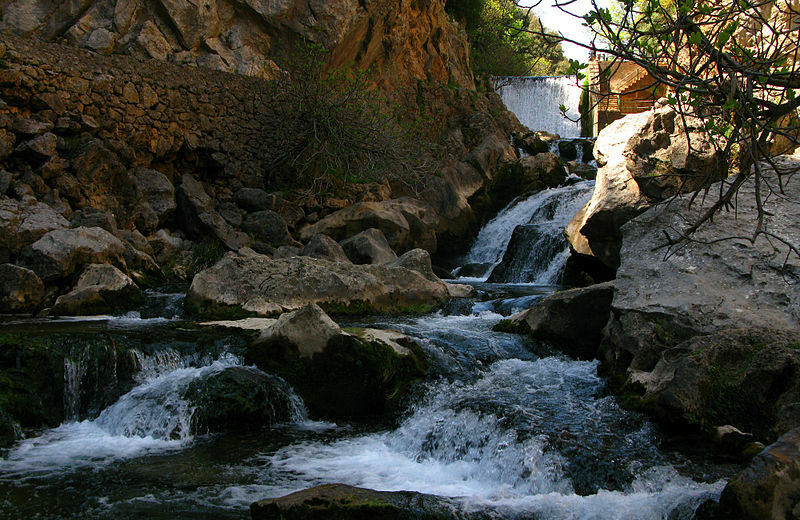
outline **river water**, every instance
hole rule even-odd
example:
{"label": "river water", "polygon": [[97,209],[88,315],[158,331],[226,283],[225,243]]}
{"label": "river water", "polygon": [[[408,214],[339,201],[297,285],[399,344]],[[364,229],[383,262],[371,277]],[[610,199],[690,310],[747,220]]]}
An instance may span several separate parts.
{"label": "river water", "polygon": [[[412,390],[404,410],[394,423],[326,423],[308,417],[299,398],[287,386],[284,398],[294,406],[292,420],[268,431],[193,437],[187,427],[192,411],[179,395],[194,379],[242,362],[233,342],[228,350],[224,335],[214,344],[222,346],[211,354],[166,348],[141,353],[138,386],[92,419],[68,421],[57,428],[34,433],[5,453],[0,461],[0,517],[37,519],[146,518],[160,519],[249,518],[249,503],[319,484],[336,482],[382,490],[410,490],[458,498],[463,513],[480,511],[497,518],[578,519],[690,519],[699,503],[718,498],[731,469],[681,452],[644,416],[621,409],[613,397],[607,396],[595,362],[573,361],[525,337],[490,330],[502,319],[556,290],[554,285],[488,283],[471,278],[479,293],[474,299],[456,300],[434,313],[415,317],[372,316],[342,323],[398,329],[419,341],[432,364],[427,379]],[[41,324],[65,330],[90,327],[113,334],[158,333],[162,325],[180,323],[179,296],[153,295],[169,301],[158,313]]]}

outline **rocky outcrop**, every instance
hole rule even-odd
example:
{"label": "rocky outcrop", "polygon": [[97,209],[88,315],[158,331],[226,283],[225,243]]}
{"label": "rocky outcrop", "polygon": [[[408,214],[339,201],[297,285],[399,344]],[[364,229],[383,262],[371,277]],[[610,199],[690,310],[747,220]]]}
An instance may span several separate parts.
{"label": "rocky outcrop", "polygon": [[442,497],[407,491],[394,492],[378,491],[341,484],[328,484],[292,493],[283,497],[267,499],[256,502],[251,505],[251,516],[253,520],[320,520],[330,518],[335,518],[343,520],[373,518],[379,518],[383,520],[403,520],[411,518],[418,520],[446,520],[465,517],[454,502]]}
{"label": "rocky outcrop", "polygon": [[462,86],[474,88],[465,39],[444,11],[444,2],[403,2],[342,0],[334,2],[286,0],[279,2],[234,2],[230,0],[208,0],[198,3],[164,0],[149,2],[134,0],[93,0],[77,5],[55,5],[43,0],[13,0],[5,7],[0,29],[50,40],[62,39],[72,44],[104,54],[122,53],[144,58],[169,61],[242,74],[274,77],[277,67],[270,59],[270,51],[281,47],[285,42],[306,39],[333,49],[332,64],[338,66],[353,64],[361,68],[373,67],[382,70],[402,84],[408,84],[419,79],[446,82],[450,80]]}
{"label": "rocky outcrop", "polygon": [[240,314],[272,315],[299,308],[309,303],[316,303],[331,311],[344,312],[392,311],[399,312],[436,306],[448,299],[447,289],[442,281],[430,281],[417,272],[406,268],[381,265],[357,265],[308,257],[274,259],[245,250],[238,253],[229,253],[213,266],[196,275],[187,295],[187,304],[193,311],[205,316]]}
{"label": "rocky outcrop", "polygon": [[32,270],[45,282],[62,279],[70,275],[83,265],[105,263],[120,267],[123,271],[127,270],[124,259],[125,247],[123,243],[110,233],[99,227],[80,227],[72,229],[59,229],[48,232],[38,240],[29,246],[22,254],[24,265]]}
{"label": "rocky outcrop", "polygon": [[48,232],[57,229],[62,229],[70,227],[69,221],[52,209],[49,205],[39,202],[32,198],[28,198],[24,201],[19,201],[3,196],[0,200],[0,261],[8,261],[19,254],[22,249],[36,241]]}
{"label": "rocky outcrop", "polygon": [[40,278],[31,270],[12,264],[0,264],[0,313],[33,313],[40,307],[45,294],[44,285]]}
{"label": "rocky outcrop", "polygon": [[695,191],[725,177],[727,173],[722,167],[720,158],[702,129],[702,121],[686,118],[687,128],[673,108],[665,106],[653,111],[629,115],[612,123],[601,132],[596,141],[594,152],[599,167],[593,196],[583,209],[568,226],[566,233],[573,250],[578,254],[595,256],[611,269],[616,269],[620,264],[619,253],[622,237],[621,226],[655,202],[664,200],[677,194]]}
{"label": "rocky outcrop", "polygon": [[82,273],[75,286],[70,292],[58,297],[51,310],[53,315],[82,315],[109,314],[119,310],[130,309],[143,302],[144,297],[138,286],[126,275],[114,266],[105,264],[91,264]]}
{"label": "rocky outcrop", "polygon": [[735,518],[745,520],[781,520],[795,516],[800,499],[800,430],[794,428],[755,457],[747,468],[729,481],[722,493],[718,510],[715,519]]}
{"label": "rocky outcrop", "polygon": [[730,425],[743,432],[751,433],[759,440],[773,440],[783,432],[800,424],[800,409],[797,405],[800,394],[800,331],[794,332],[757,328],[749,329],[726,329],[707,335],[695,336],[670,348],[661,357],[651,372],[631,370],[629,374],[631,390],[641,392],[640,396],[630,398],[643,407],[649,409],[664,423],[673,427],[688,426],[707,431],[722,425]]}
{"label": "rocky outcrop", "polygon": [[526,333],[536,339],[545,340],[568,355],[580,359],[595,359],[602,337],[602,332],[610,317],[610,306],[614,289],[613,281],[600,284],[558,292],[541,300],[533,307],[512,316],[498,330]]}
{"label": "rocky outcrop", "polygon": [[379,230],[374,228],[370,228],[342,241],[339,243],[350,261],[355,264],[383,264],[397,259],[397,256],[390,246],[384,234]]}
{"label": "rocky outcrop", "polygon": [[[800,259],[781,242],[760,235],[753,243],[744,238],[752,234],[756,209],[753,183],[742,186],[737,197],[737,216],[723,212],[700,228],[693,239],[675,248],[664,247],[664,233],[679,232],[701,215],[712,201],[689,202],[691,195],[680,196],[666,205],[655,206],[623,226],[623,244],[609,323],[599,356],[614,386],[631,389],[673,420],[679,419],[704,428],[729,424],[769,439],[800,420],[789,408],[779,410],[783,398],[791,400],[796,384],[792,338],[800,334],[800,293],[794,290],[800,271]],[[796,177],[784,177],[784,195],[765,199],[765,223],[770,232],[792,244],[800,241],[800,221],[794,201],[800,199],[800,183]],[[798,158],[786,157],[778,161],[780,168],[798,165]],[[760,190],[766,194],[771,177],[767,173]],[[727,362],[739,359],[734,367]]]}
{"label": "rocky outcrop", "polygon": [[344,418],[362,416],[381,416],[392,412],[399,398],[412,382],[424,376],[426,368],[424,356],[419,346],[399,332],[362,329],[345,332],[314,303],[296,311],[282,314],[274,324],[263,330],[248,350],[246,361],[284,378],[296,389],[313,415],[328,418]]}

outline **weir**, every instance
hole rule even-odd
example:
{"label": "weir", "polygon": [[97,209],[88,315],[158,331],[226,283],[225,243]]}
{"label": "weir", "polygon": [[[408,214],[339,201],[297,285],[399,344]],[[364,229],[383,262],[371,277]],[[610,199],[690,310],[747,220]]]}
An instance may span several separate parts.
{"label": "weir", "polygon": [[[495,89],[508,109],[515,114],[521,123],[533,131],[544,131],[566,137],[580,137],[581,129],[579,121],[580,116],[579,107],[582,90],[573,76],[533,76],[531,77],[497,77],[493,79]],[[566,106],[568,118],[563,117],[559,109],[560,105]]]}

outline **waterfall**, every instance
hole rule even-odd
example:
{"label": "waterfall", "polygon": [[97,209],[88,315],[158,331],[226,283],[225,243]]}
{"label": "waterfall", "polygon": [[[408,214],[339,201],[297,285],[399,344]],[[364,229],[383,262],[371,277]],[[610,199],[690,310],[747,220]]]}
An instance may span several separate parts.
{"label": "waterfall", "polygon": [[[579,137],[581,129],[578,121],[580,117],[579,107],[582,90],[573,76],[560,76],[544,77],[498,77],[494,79],[494,86],[507,108],[516,115],[520,122],[534,132],[540,130],[566,137]],[[569,119],[563,117],[559,109],[559,105],[566,105]]]}
{"label": "waterfall", "polygon": [[481,230],[466,258],[466,263],[482,266],[480,277],[492,282],[531,283],[542,285],[557,284],[569,253],[568,245],[562,232],[574,214],[581,209],[590,197],[594,186],[592,181],[537,192],[529,196],[515,199]]}

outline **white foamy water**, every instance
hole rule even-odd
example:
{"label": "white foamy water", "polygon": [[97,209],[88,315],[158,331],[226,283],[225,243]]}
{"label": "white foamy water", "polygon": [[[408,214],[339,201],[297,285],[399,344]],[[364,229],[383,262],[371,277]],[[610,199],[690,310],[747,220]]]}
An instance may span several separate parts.
{"label": "white foamy water", "polygon": [[[533,131],[544,131],[566,137],[580,137],[579,107],[582,89],[577,83],[574,77],[561,76],[559,77],[498,77],[494,79],[494,86],[507,108],[516,115],[520,122]],[[563,117],[559,109],[560,104],[566,106],[568,118]]]}

